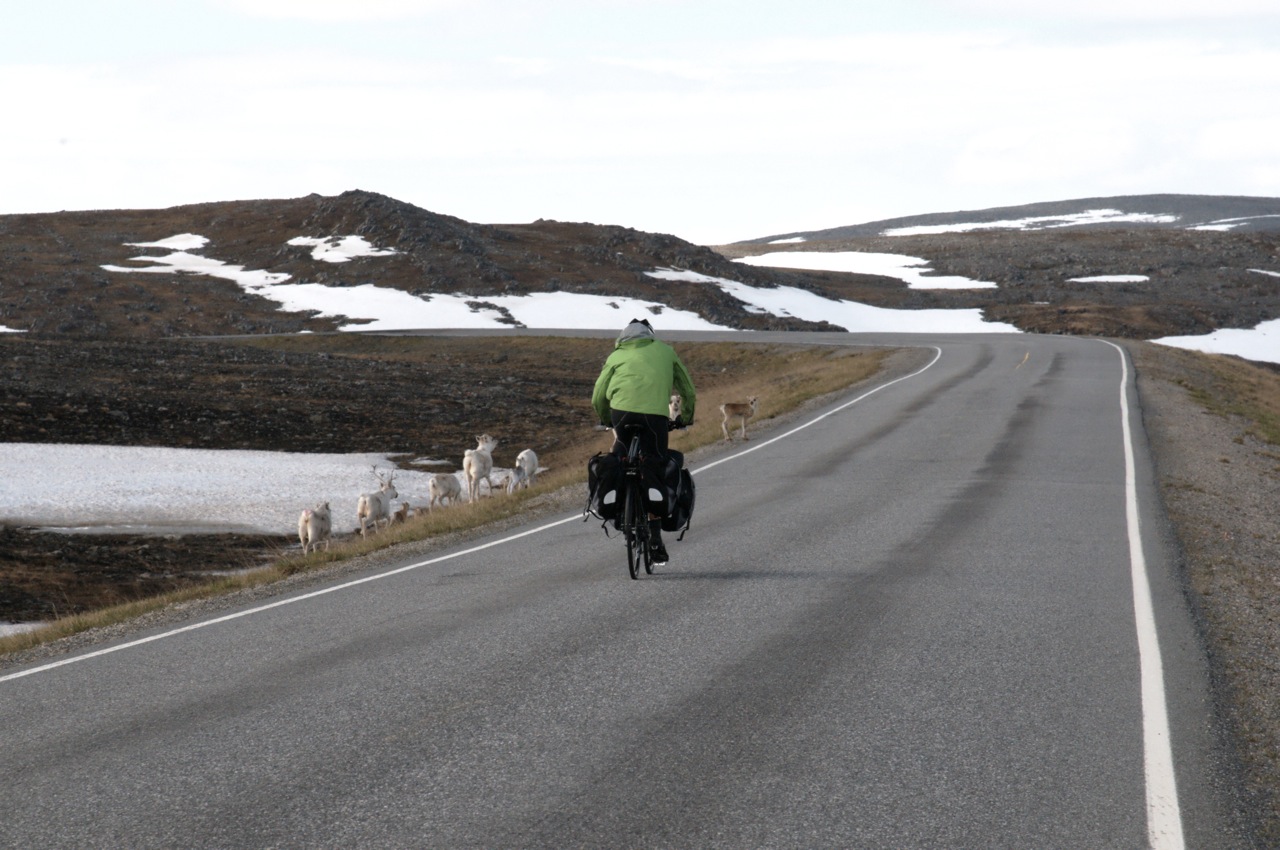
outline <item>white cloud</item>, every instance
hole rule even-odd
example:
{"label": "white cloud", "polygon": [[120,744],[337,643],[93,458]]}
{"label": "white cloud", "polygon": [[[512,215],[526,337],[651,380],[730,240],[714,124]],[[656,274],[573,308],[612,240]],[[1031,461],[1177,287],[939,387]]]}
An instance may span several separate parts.
{"label": "white cloud", "polygon": [[[731,28],[704,9],[653,0],[505,5],[486,0],[451,6],[442,2],[222,0],[223,15],[187,19],[188,5],[152,23],[143,45],[181,44],[183,49],[139,50],[141,5],[126,0],[107,30],[76,52],[64,47],[59,27],[36,3],[25,14],[32,56],[68,56],[61,64],[0,65],[0,85],[21,120],[0,137],[0,213],[130,207],[369,189],[474,221],[524,221],[542,217],[624,224],[711,243],[902,215],[1131,192],[1280,193],[1280,162],[1266,144],[1277,132],[1263,105],[1280,101],[1280,49],[1250,29],[1242,34],[1096,24],[1065,34],[1036,25],[1034,4],[829,4],[829,15],[764,14],[749,2]],[[1212,14],[1261,15],[1268,5],[1227,1]],[[248,33],[244,41],[192,32],[205,23]],[[1161,15],[1164,4],[1132,4],[1126,15]],[[1086,0],[1080,15],[1121,14]],[[978,11],[1015,9],[1022,12],[981,18]],[[1193,14],[1192,5],[1174,2],[1172,14]],[[345,26],[308,27],[330,19]]]}
{"label": "white cloud", "polygon": [[1046,124],[1012,124],[980,132],[968,138],[952,163],[950,175],[958,184],[1017,185],[1037,180],[1071,180],[1101,170],[1118,170],[1137,147],[1135,140],[1120,127],[1065,127]]}
{"label": "white cloud", "polygon": [[220,0],[220,5],[252,17],[323,22],[380,21],[398,20],[423,16],[439,9],[460,5],[461,0],[272,0],[271,0]]}
{"label": "white cloud", "polygon": [[1144,21],[1235,18],[1244,16],[1275,17],[1280,14],[1280,8],[1271,0],[1224,0],[1212,2],[1201,0],[1075,0],[1068,4],[1028,3],[1024,0],[946,0],[945,5],[949,10],[965,10],[1007,16],[1015,19],[1030,17],[1075,20],[1121,20]]}
{"label": "white cloud", "polygon": [[1280,150],[1276,144],[1276,139],[1280,138],[1280,118],[1268,115],[1257,115],[1243,118],[1236,118],[1218,121],[1204,128],[1199,132],[1195,146],[1198,153],[1208,159],[1219,160],[1229,160],[1245,158],[1265,158],[1280,166]]}

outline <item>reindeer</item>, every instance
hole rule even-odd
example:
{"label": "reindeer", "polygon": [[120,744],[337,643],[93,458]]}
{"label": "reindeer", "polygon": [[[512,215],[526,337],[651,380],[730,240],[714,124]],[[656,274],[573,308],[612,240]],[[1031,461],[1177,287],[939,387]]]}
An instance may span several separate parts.
{"label": "reindeer", "polygon": [[331,529],[331,514],[329,502],[319,503],[314,509],[304,509],[301,513],[298,524],[298,533],[304,556],[314,549],[318,549],[319,544],[323,539],[326,552],[329,548]]}
{"label": "reindeer", "polygon": [[508,494],[513,493],[518,489],[530,487],[534,484],[538,467],[538,459],[536,453],[531,449],[525,449],[517,456],[513,473],[508,482]]}
{"label": "reindeer", "polygon": [[394,473],[391,473],[384,479],[375,466],[373,470],[380,483],[379,491],[372,493],[362,494],[359,498],[357,508],[357,519],[362,537],[366,536],[366,522],[371,523],[376,534],[379,523],[385,520],[389,523],[391,500],[398,497],[398,493],[394,486]]}
{"label": "reindeer", "polygon": [[397,523],[406,523],[409,517],[409,513],[410,507],[408,502],[402,502],[400,508],[391,513],[388,522],[388,526]]}
{"label": "reindeer", "polygon": [[437,473],[428,480],[428,489],[429,497],[428,510],[433,510],[437,504],[443,507],[446,497],[451,505],[456,504],[461,494],[461,483],[456,474],[448,473]]}
{"label": "reindeer", "polygon": [[731,402],[723,404],[719,408],[722,414],[722,430],[725,441],[731,441],[730,430],[730,423],[735,421],[741,424],[741,437],[745,442],[747,438],[745,432],[747,421],[756,415],[758,408],[758,397],[753,396],[749,398],[747,402]]}
{"label": "reindeer", "polygon": [[492,453],[498,444],[497,440],[487,434],[477,436],[478,445],[476,449],[467,449],[464,454],[463,469],[468,485],[469,501],[473,503],[479,498],[479,484],[482,479],[492,488],[490,477],[493,468]]}
{"label": "reindeer", "polygon": [[682,401],[681,396],[677,393],[673,393],[670,398],[669,403],[669,419],[674,420],[678,420],[682,413]]}

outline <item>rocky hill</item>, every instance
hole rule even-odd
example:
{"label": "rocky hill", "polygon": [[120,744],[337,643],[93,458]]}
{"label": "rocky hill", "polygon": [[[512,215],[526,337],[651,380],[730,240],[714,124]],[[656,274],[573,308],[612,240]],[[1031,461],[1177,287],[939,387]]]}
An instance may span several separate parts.
{"label": "rocky hill", "polygon": [[[762,287],[785,285],[878,306],[908,309],[981,308],[989,320],[1007,322],[1029,331],[1096,334],[1136,338],[1203,333],[1226,327],[1248,328],[1280,315],[1280,279],[1250,270],[1280,271],[1280,199],[1162,195],[1086,199],[974,212],[938,214],[759,239],[713,248],[619,226],[543,221],[510,225],[474,224],[369,192],[352,191],[331,197],[220,202],[155,210],[120,210],[0,216],[0,326],[41,337],[150,338],[333,330],[350,321],[313,312],[284,312],[278,304],[229,280],[202,274],[156,275],[109,272],[104,266],[128,267],[147,245],[184,233],[208,239],[207,254],[228,265],[333,287],[373,284],[419,295],[464,293],[473,309],[495,309],[487,297],[560,291],[645,299],[690,312],[716,324],[746,329],[831,329],[830,325],[754,312],[712,283],[661,281],[644,273],[657,268],[679,268]],[[993,290],[914,290],[895,278],[853,273],[783,271],[731,262],[744,255],[786,250],[883,252],[925,258],[937,273],[999,283]],[[327,239],[351,235],[392,254],[321,263],[298,238]],[[1143,283],[1077,283],[1070,278],[1120,274],[1148,276]],[[1087,210],[1110,209],[1114,215],[1088,217]]]}
{"label": "rocky hill", "polygon": [[[892,307],[979,307],[989,320],[1005,321],[1032,332],[1088,334],[1141,339],[1208,333],[1221,328],[1252,328],[1280,313],[1280,199],[1175,195],[1093,198],[976,211],[935,214],[753,239],[718,249],[730,258],[776,251],[857,251],[902,254],[927,259],[936,273],[998,283],[997,289],[945,292],[898,289],[888,292],[853,275],[812,275],[809,286],[831,295]],[[1073,278],[1143,276],[1142,282],[1076,282]]]}
{"label": "rocky hill", "polygon": [[[202,275],[184,275],[182,286],[173,286],[173,275],[121,274],[104,270],[103,265],[125,266],[144,251],[136,246],[193,233],[208,239],[208,254],[227,264],[330,286],[373,284],[418,294],[463,292],[482,303],[485,296],[561,291],[652,299],[732,327],[756,329],[822,329],[820,325],[748,312],[716,286],[696,283],[673,285],[642,274],[657,267],[677,267],[763,286],[794,282],[794,276],[735,264],[713,251],[672,237],[622,227],[542,221],[520,225],[473,224],[372,193],[354,190],[335,197],[222,202],[152,210],[124,210],[0,216],[0,325],[33,333],[101,337],[156,337],[335,330],[343,320],[281,311],[278,303],[245,291],[233,281]],[[310,246],[288,244],[299,237],[319,239],[357,235],[393,256],[358,257],[340,264],[316,262]]]}
{"label": "rocky hill", "polygon": [[1056,229],[1066,226],[1101,228],[1121,224],[1129,228],[1184,230],[1193,229],[1241,232],[1280,232],[1280,198],[1167,194],[1146,195],[1097,197],[974,210],[927,214],[817,230],[783,234],[744,241],[750,243],[768,243],[787,238],[801,238],[818,241],[880,236],[907,229],[966,227],[973,230],[1011,229],[1024,230]]}

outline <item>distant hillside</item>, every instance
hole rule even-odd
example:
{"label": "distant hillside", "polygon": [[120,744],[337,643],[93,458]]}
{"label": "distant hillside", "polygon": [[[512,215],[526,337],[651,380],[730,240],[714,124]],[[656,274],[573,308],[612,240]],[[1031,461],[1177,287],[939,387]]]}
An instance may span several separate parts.
{"label": "distant hillside", "polygon": [[[95,336],[177,336],[334,330],[343,320],[282,311],[278,303],[248,292],[230,280],[188,273],[159,275],[105,270],[139,265],[133,258],[166,252],[137,246],[191,233],[209,240],[198,254],[227,265],[335,288],[370,284],[415,294],[464,293],[481,306],[486,296],[562,291],[644,299],[696,313],[717,324],[748,329],[824,329],[825,325],[753,312],[712,284],[660,281],[643,273],[658,268],[679,268],[765,287],[797,282],[796,275],[734,264],[718,253],[667,235],[646,233],[624,227],[544,221],[514,225],[477,225],[370,192],[350,191],[337,196],[219,202],[154,210],[119,210],[0,216],[0,325],[29,332]],[[342,263],[317,262],[311,246],[289,244],[297,238],[328,239],[358,235],[389,256],[357,257]]]}
{"label": "distant hillside", "polygon": [[[1280,199],[1164,195],[1084,199],[964,213],[935,214],[779,236],[711,248],[622,226],[546,221],[512,225],[476,224],[369,192],[349,191],[337,196],[219,202],[153,210],[119,210],[0,216],[0,328],[53,337],[140,338],[330,331],[367,325],[368,315],[341,316],[371,291],[393,295],[409,313],[431,313],[427,327],[480,318],[489,326],[518,325],[529,294],[569,293],[596,298],[564,299],[551,327],[584,327],[580,304],[604,305],[590,322],[623,324],[635,308],[714,326],[766,330],[837,330],[832,321],[806,321],[791,315],[784,303],[767,310],[734,297],[733,282],[757,288],[794,287],[829,299],[903,311],[931,309],[980,311],[983,318],[1029,331],[1141,338],[1202,334],[1222,328],[1250,328],[1280,316]],[[882,274],[792,270],[732,262],[744,256],[788,251],[887,253],[922,258],[935,273],[995,283],[990,289],[925,289]],[[281,281],[322,290],[327,304],[265,297]],[[374,255],[333,256],[346,241],[366,246]],[[230,273],[256,276],[262,286],[242,285]],[[683,270],[662,280],[648,273],[658,269]]]}
{"label": "distant hillside", "polygon": [[[953,228],[969,225],[987,225],[986,229],[1035,230],[1069,226],[1092,227],[1112,226],[1187,229],[1199,228],[1240,232],[1280,232],[1280,198],[1162,194],[1089,198],[969,211],[926,214],[812,231],[800,231],[747,240],[737,244],[760,244],[785,239],[829,240],[890,235],[894,231],[910,228]],[[1088,216],[1084,214],[1104,210],[1117,212],[1119,216]]]}
{"label": "distant hillside", "polygon": [[[1206,334],[1222,328],[1250,329],[1280,316],[1280,199],[1181,195],[1148,195],[1127,197],[1093,198],[974,211],[923,215],[822,230],[782,234],[718,247],[729,258],[780,252],[871,252],[924,258],[935,274],[996,283],[996,289],[957,291],[945,305],[980,307],[988,320],[1008,322],[1028,331],[1153,339],[1165,336]],[[937,294],[886,292],[853,275],[811,273],[810,286],[827,295],[898,307],[935,306],[944,302]]]}

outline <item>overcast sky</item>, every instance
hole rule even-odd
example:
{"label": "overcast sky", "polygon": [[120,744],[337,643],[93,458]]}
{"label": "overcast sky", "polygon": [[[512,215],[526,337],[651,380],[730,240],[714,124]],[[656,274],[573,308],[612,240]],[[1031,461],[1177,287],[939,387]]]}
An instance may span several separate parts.
{"label": "overcast sky", "polygon": [[0,213],[151,207],[246,198],[282,198],[363,188],[474,222],[517,223],[543,218],[624,225],[711,244],[907,215],[1094,196],[1162,192],[1280,196],[1280,4],[1272,0],[784,0],[535,0],[45,0],[7,5],[0,29],[0,75],[6,114],[0,141]]}

